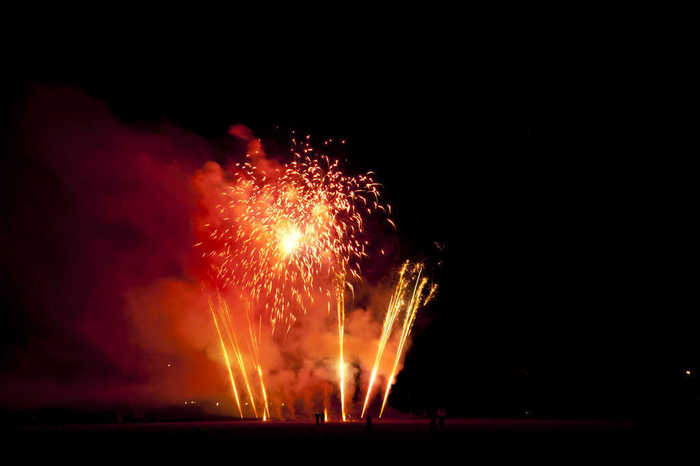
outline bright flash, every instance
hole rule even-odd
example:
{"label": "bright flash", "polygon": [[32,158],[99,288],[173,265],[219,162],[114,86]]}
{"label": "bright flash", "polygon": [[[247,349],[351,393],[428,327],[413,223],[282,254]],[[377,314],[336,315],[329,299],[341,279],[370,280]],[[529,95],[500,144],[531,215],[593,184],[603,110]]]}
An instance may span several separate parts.
{"label": "bright flash", "polygon": [[302,235],[300,231],[296,228],[292,227],[285,231],[281,234],[280,247],[283,254],[285,256],[292,254],[299,246],[301,241]]}
{"label": "bright flash", "polygon": [[[294,159],[274,169],[256,165],[257,158],[247,154],[249,161],[234,164],[224,187],[218,191],[198,230],[200,241],[194,244],[208,268],[207,278],[218,301],[209,303],[239,415],[243,417],[243,405],[259,419],[257,404],[262,410],[262,420],[270,420],[268,392],[266,388],[259,347],[264,319],[270,324],[272,334],[289,333],[297,319],[323,296],[327,301],[328,313],[335,305],[338,327],[338,381],[340,396],[340,420],[346,421],[344,332],[345,318],[345,288],[353,289],[351,281],[361,280],[360,261],[368,256],[369,241],[365,239],[365,221],[374,214],[390,215],[390,208],[380,203],[379,185],[371,172],[354,176],[342,174],[338,161],[314,152],[307,138],[300,144],[292,138]],[[248,338],[244,337],[223,293],[234,289],[247,304],[242,312],[248,325]],[[233,371],[239,372],[240,394]],[[252,155],[259,155],[261,147],[254,146]],[[258,384],[261,398],[252,393]],[[258,373],[257,382],[250,371]]]}

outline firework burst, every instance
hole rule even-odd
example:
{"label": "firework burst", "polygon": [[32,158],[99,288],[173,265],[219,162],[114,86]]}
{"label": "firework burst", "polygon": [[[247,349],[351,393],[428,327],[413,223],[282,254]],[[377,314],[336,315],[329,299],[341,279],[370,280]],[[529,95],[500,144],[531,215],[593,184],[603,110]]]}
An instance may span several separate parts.
{"label": "firework burst", "polygon": [[367,241],[363,239],[365,218],[376,211],[387,212],[388,208],[379,202],[378,184],[370,173],[357,176],[344,176],[336,162],[321,154],[317,156],[307,143],[302,150],[294,152],[294,159],[283,166],[269,170],[262,170],[249,155],[249,161],[235,164],[231,182],[220,191],[213,221],[200,226],[204,237],[196,246],[202,249],[201,256],[209,262],[211,282],[218,291],[234,288],[241,291],[241,297],[263,305],[274,331],[281,328],[288,332],[296,319],[314,303],[315,296],[324,295],[329,299],[336,299],[334,286],[341,277],[343,289],[353,279],[359,279],[361,274],[360,260],[366,256]]}
{"label": "firework burst", "polygon": [[[254,415],[259,416],[248,373],[249,369],[258,375],[262,403],[261,410],[263,419],[269,418],[269,403],[258,346],[263,316],[269,324],[273,334],[288,334],[300,314],[305,314],[310,306],[320,300],[327,300],[329,313],[333,301],[337,312],[339,360],[338,375],[342,421],[346,420],[345,399],[345,364],[343,346],[345,319],[345,289],[353,290],[352,282],[361,279],[360,260],[368,256],[364,228],[366,218],[376,213],[390,214],[390,208],[380,203],[378,187],[371,172],[356,176],[344,175],[339,168],[339,163],[323,154],[316,154],[306,139],[301,145],[293,139],[293,160],[275,169],[261,163],[259,140],[250,146],[256,150],[247,155],[248,161],[234,165],[229,181],[219,190],[209,220],[198,227],[202,239],[195,245],[208,265],[208,282],[218,297],[218,307],[211,306],[211,311],[223,349],[234,394],[240,411],[240,401],[229,354],[234,354]],[[244,352],[235,331],[242,324],[233,320],[228,304],[221,296],[228,290],[237,290],[242,301],[250,303],[245,314],[248,326],[248,356],[251,366],[246,368]],[[259,323],[257,336],[252,324],[256,319]],[[229,343],[227,352],[221,328]]]}

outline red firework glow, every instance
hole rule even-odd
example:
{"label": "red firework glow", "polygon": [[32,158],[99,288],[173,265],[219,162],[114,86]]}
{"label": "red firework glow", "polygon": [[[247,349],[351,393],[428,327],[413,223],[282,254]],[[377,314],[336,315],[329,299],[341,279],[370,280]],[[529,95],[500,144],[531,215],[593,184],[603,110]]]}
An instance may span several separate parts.
{"label": "red firework glow", "polygon": [[364,216],[378,210],[387,211],[379,202],[378,183],[374,182],[371,173],[354,177],[346,176],[339,170],[337,161],[331,161],[324,155],[315,156],[311,147],[305,142],[302,151],[294,153],[294,160],[281,167],[265,170],[255,163],[257,152],[246,156],[253,161],[235,164],[231,181],[221,188],[212,211],[200,230],[202,240],[195,245],[203,250],[202,257],[209,263],[210,283],[217,292],[233,288],[240,291],[240,297],[255,303],[263,303],[273,330],[282,327],[287,332],[298,316],[314,303],[314,295],[318,293],[334,300],[335,294],[325,281],[329,280],[339,287],[351,286],[346,277],[360,279],[359,259],[366,256],[366,241],[362,240]]}
{"label": "red firework glow", "polygon": [[[215,189],[201,198],[205,213],[198,222],[199,241],[194,245],[206,265],[205,292],[214,295],[209,304],[239,415],[244,416],[244,406],[251,406],[248,415],[270,419],[270,413],[260,343],[265,338],[278,345],[292,332],[295,323],[311,309],[326,309],[327,317],[334,309],[337,328],[337,385],[341,420],[346,421],[346,382],[348,370],[345,351],[346,300],[361,279],[360,261],[367,256],[368,239],[364,233],[365,222],[375,214],[388,215],[391,209],[380,202],[378,184],[370,173],[350,177],[340,171],[338,162],[314,151],[307,138],[301,144],[293,140],[293,159],[284,165],[273,167],[264,156],[259,140],[251,141],[246,163],[236,163],[227,178],[219,171]],[[395,292],[388,313],[395,314],[406,307],[407,322],[396,346],[396,360],[388,378],[392,381],[420,299],[408,302],[403,299],[403,292]],[[368,398],[376,376],[381,355],[392,332],[385,323],[367,394]],[[402,272],[398,287],[405,287]],[[248,399],[242,406],[241,397]]]}
{"label": "red firework glow", "polygon": [[[374,276],[391,265],[372,256],[388,243],[381,232],[394,236],[389,207],[381,200],[373,173],[349,176],[334,159],[312,149],[307,138],[295,143],[284,164],[267,157],[248,129],[238,127],[231,134],[250,144],[244,162],[223,168],[213,161],[244,155],[221,152],[222,147],[237,147],[229,142],[216,145],[173,126],[156,131],[134,130],[115,119],[107,107],[81,94],[45,90],[29,100],[24,119],[27,142],[21,148],[46,167],[46,174],[28,162],[22,184],[33,188],[22,195],[47,202],[26,204],[15,231],[54,234],[58,250],[66,252],[64,265],[53,253],[54,244],[26,234],[14,239],[11,270],[25,270],[28,263],[43,277],[62,275],[63,280],[31,280],[32,318],[58,327],[60,331],[44,331],[48,339],[27,349],[37,359],[18,360],[18,366],[36,368],[36,378],[17,373],[18,382],[7,385],[4,399],[26,403],[67,400],[149,406],[192,405],[239,417],[305,419],[322,412],[330,420],[356,419],[364,406],[369,415],[378,416],[391,375],[397,373],[408,344],[402,330],[411,331],[405,316],[412,282],[395,292],[396,274],[368,283],[361,272],[371,265]],[[51,378],[62,380],[68,367],[75,382],[62,384]],[[67,363],[44,364],[44,355]],[[402,283],[409,279],[414,266],[408,266]],[[63,236],[65,225],[72,225],[70,235]],[[323,148],[341,149],[341,145],[323,144]]]}

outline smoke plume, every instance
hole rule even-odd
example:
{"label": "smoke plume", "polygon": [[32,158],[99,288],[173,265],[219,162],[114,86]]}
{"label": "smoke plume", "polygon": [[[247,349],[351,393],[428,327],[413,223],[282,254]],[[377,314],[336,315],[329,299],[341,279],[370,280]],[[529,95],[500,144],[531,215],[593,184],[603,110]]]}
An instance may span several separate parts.
{"label": "smoke plume", "polygon": [[[230,413],[234,411],[222,355],[202,284],[203,267],[193,246],[196,240],[193,220],[207,214],[201,207],[212,202],[227,180],[228,164],[242,160],[245,154],[229,149],[237,145],[211,141],[169,124],[125,125],[117,119],[107,106],[77,91],[63,88],[37,88],[26,98],[10,148],[14,156],[11,190],[15,198],[3,240],[3,256],[10,272],[7,282],[11,288],[9,338],[3,350],[3,402],[23,406],[68,403],[182,404],[184,400],[219,401]],[[325,407],[337,411],[337,321],[325,304],[310,307],[284,338],[263,331],[260,347],[273,417],[289,418],[307,416]],[[354,414],[362,399],[382,328],[382,321],[391,290],[393,274],[387,269],[384,284],[358,286],[354,300],[348,304],[345,331],[347,403]],[[265,155],[262,144],[246,126],[236,125],[221,140],[235,138],[242,143],[261,171],[271,171],[280,165]],[[226,298],[236,314],[244,304],[233,292]],[[390,370],[391,358],[385,358],[379,370],[381,380]],[[386,352],[395,352],[397,337],[391,337]]]}

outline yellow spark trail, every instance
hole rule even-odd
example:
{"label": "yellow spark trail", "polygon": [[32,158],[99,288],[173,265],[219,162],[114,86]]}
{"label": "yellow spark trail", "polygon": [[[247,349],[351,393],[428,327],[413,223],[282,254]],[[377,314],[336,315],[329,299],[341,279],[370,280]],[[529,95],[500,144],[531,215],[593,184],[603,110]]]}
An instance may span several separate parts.
{"label": "yellow spark trail", "polygon": [[341,414],[341,418],[344,423],[346,420],[344,382],[344,375],[345,369],[343,349],[344,345],[344,322],[345,318],[344,299],[344,280],[341,280],[337,294],[337,310],[339,339],[339,376],[340,392]]}
{"label": "yellow spark trail", "polygon": [[214,310],[213,305],[210,298],[209,303],[211,313],[217,332],[220,341],[226,364],[233,393],[239,412],[241,419],[243,419],[243,415],[239,397],[238,393],[231,368],[231,366],[227,351],[226,350],[225,344],[221,334]]}
{"label": "yellow spark trail", "polygon": [[258,417],[255,401],[248,377],[242,353],[232,326],[230,311],[226,302],[219,295],[220,303],[220,308],[228,320],[228,326],[224,327],[226,331],[233,351],[241,371],[251,404],[252,409],[255,417]]}
{"label": "yellow spark trail", "polygon": [[263,376],[261,365],[257,365],[257,370],[259,377],[264,404],[263,409],[263,420],[266,421],[270,416],[269,411],[269,407]]}
{"label": "yellow spark trail", "polygon": [[366,395],[360,417],[364,418],[365,413],[376,377],[378,369],[380,363],[387,343],[392,331],[395,320],[400,312],[403,301],[403,296],[408,283],[404,278],[405,273],[409,263],[410,262],[406,261],[399,272],[399,279],[389,302],[383,326],[382,334],[379,343]]}
{"label": "yellow spark trail", "polygon": [[436,285],[432,286],[427,297],[423,300],[423,291],[428,281],[425,277],[421,279],[423,268],[423,264],[418,264],[416,268],[417,270],[417,276],[413,291],[412,296],[406,308],[403,326],[399,342],[394,361],[393,367],[386,385],[384,396],[380,411],[379,418],[381,418],[385,409],[389,394],[394,381],[397,369],[407,341],[411,331],[417,312],[421,306],[425,306],[430,301],[434,295],[436,290]]}
{"label": "yellow spark trail", "polygon": [[270,416],[268,399],[263,376],[262,367],[260,360],[258,340],[253,329],[251,320],[250,319],[250,306],[246,315],[248,323],[251,350],[254,357],[260,384],[260,387],[264,404],[263,409],[263,420],[267,420]]}

